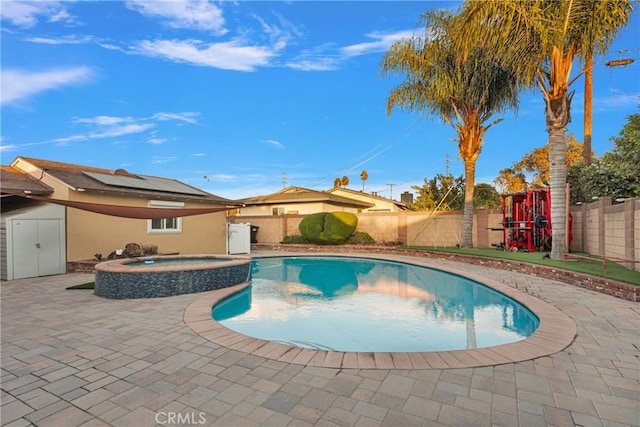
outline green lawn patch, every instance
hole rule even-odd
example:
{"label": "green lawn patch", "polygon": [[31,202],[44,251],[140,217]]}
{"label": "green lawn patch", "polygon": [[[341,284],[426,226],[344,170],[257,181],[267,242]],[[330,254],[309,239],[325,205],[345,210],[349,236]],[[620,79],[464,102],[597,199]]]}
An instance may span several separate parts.
{"label": "green lawn patch", "polygon": [[[614,280],[633,284],[640,285],[640,272],[628,269],[621,265],[613,262],[607,262],[607,273],[605,276],[603,263],[598,261],[591,261],[583,259],[576,260],[572,259],[565,262],[551,259],[545,257],[546,253],[540,252],[528,253],[530,252],[514,252],[498,250],[489,248],[469,249],[462,249],[454,247],[407,246],[401,246],[407,249],[470,255],[492,258],[512,260],[551,267],[578,272],[595,276],[604,277]],[[585,253],[574,253],[578,255],[589,256]]]}
{"label": "green lawn patch", "polygon": [[87,289],[94,289],[95,285],[95,283],[93,282],[89,282],[83,284],[71,286],[66,288],[66,290],[70,290]]}

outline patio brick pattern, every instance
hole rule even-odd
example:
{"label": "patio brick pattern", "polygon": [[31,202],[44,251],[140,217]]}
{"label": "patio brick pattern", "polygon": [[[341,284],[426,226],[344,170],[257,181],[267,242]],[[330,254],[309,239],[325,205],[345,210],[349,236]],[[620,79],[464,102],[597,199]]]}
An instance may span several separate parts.
{"label": "patio brick pattern", "polygon": [[[523,361],[472,367],[453,367],[450,359],[413,359],[408,355],[395,358],[343,355],[354,368],[337,367],[338,361],[326,353],[323,358],[304,350],[289,355],[290,361],[273,360],[285,356],[277,345],[254,348],[251,340],[244,341],[245,351],[230,349],[196,332],[185,323],[186,309],[200,300],[204,293],[152,299],[112,300],[98,297],[88,290],[66,291],[65,287],[93,280],[92,274],[70,274],[1,283],[1,426],[142,426],[167,425],[166,415],[180,415],[183,425],[230,426],[306,426],[310,425],[375,426],[517,426],[621,426],[640,425],[640,304],[539,277],[440,259],[437,264],[492,280],[544,301],[560,310],[574,322],[577,334],[569,346],[554,353]],[[410,369],[394,369],[400,364],[412,364]],[[372,362],[384,368],[370,370]],[[227,336],[227,343],[240,343]]]}

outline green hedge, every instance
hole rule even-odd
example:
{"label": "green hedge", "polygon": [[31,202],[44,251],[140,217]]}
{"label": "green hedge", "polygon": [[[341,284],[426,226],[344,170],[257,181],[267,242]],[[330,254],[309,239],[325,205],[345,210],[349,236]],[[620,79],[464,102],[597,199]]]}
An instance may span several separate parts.
{"label": "green hedge", "polygon": [[302,235],[310,241],[317,244],[340,244],[345,242],[355,231],[358,221],[357,216],[351,213],[345,212],[322,212],[309,215],[303,219],[299,225],[299,230]]}

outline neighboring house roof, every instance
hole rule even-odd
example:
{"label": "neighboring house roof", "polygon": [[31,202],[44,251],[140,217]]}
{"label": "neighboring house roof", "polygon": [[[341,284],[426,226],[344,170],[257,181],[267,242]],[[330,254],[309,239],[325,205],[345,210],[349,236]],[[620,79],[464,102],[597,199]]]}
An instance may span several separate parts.
{"label": "neighboring house roof", "polygon": [[400,210],[406,210],[410,208],[404,203],[391,199],[360,191],[358,191],[342,187],[337,188],[332,188],[326,191],[329,193],[338,192],[350,193],[362,197],[366,197],[374,200],[378,200],[393,204],[397,206]]}
{"label": "neighboring house roof", "polygon": [[301,187],[292,186],[284,189],[278,192],[267,195],[252,197],[238,200],[248,206],[282,204],[303,203],[322,202],[342,205],[346,205],[364,208],[372,207],[374,204],[362,201],[352,199],[332,194],[322,191],[317,191]]}
{"label": "neighboring house roof", "polygon": [[39,181],[30,175],[12,166],[0,166],[0,191],[5,194],[11,194],[20,193],[46,195],[53,193],[53,188]]}
{"label": "neighboring house roof", "polygon": [[[228,205],[236,204],[234,201],[217,196],[194,187],[177,180],[153,176],[132,174],[122,169],[113,170],[25,157],[18,157],[12,164],[13,169],[18,169],[16,165],[23,161],[28,163],[42,170],[48,175],[56,179],[65,185],[77,191],[97,192],[111,194],[135,196],[142,196],[155,199],[166,198],[177,200],[194,201],[198,200],[213,203]],[[2,188],[5,188],[3,176]]]}

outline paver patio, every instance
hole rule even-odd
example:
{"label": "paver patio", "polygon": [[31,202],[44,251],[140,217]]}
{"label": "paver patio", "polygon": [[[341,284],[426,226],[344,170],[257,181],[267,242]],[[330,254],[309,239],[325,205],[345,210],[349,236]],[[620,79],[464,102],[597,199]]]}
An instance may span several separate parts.
{"label": "paver patio", "polygon": [[559,352],[532,360],[484,367],[453,369],[348,369],[317,367],[283,362],[223,347],[198,335],[183,322],[186,308],[203,295],[195,294],[153,299],[111,300],[98,297],[88,290],[66,291],[65,287],[93,280],[93,275],[75,274],[3,282],[1,290],[1,426],[152,426],[156,425],[257,426],[313,425],[370,426],[408,426],[413,425],[478,426],[625,426],[640,425],[640,304],[529,275],[439,260],[435,266],[445,265],[506,284],[548,302],[573,319],[578,331],[572,345]]}

